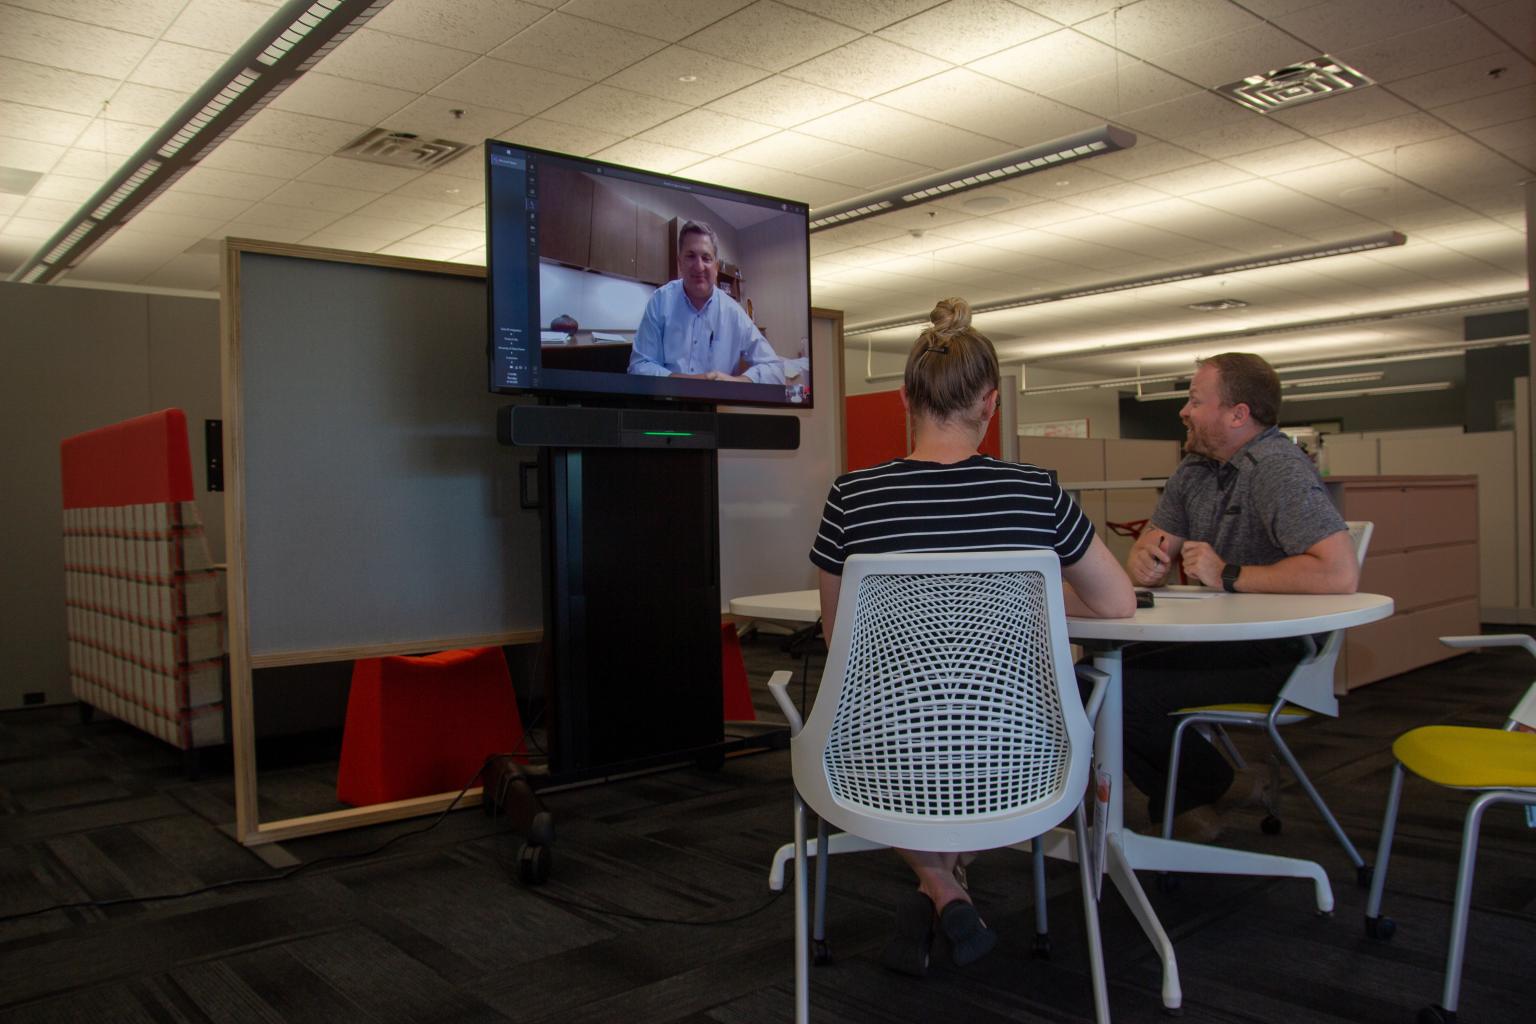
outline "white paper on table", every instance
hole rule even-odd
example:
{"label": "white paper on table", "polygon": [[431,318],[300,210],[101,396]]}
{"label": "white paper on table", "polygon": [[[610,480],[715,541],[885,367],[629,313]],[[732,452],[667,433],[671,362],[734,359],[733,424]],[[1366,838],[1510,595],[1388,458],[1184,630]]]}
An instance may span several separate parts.
{"label": "white paper on table", "polygon": [[1226,591],[1197,585],[1170,585],[1156,588],[1151,591],[1156,599],[1201,599],[1222,596]]}
{"label": "white paper on table", "polygon": [[1089,852],[1091,876],[1094,880],[1094,894],[1096,900],[1100,898],[1102,890],[1102,881],[1106,863],[1107,841],[1107,815],[1112,782],[1109,774],[1096,764],[1094,768],[1095,788],[1093,818],[1092,826],[1093,836],[1091,847]]}

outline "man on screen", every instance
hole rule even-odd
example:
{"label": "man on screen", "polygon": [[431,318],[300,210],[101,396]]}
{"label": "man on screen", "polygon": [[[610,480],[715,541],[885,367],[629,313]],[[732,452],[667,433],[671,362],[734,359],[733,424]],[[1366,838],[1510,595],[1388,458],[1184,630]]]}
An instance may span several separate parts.
{"label": "man on screen", "polygon": [[[628,369],[630,374],[784,384],[784,363],[737,302],[715,286],[718,274],[718,238],[709,224],[689,220],[678,230],[678,278],[659,288],[649,299],[636,333]],[[744,372],[738,376],[735,371],[745,362]]]}

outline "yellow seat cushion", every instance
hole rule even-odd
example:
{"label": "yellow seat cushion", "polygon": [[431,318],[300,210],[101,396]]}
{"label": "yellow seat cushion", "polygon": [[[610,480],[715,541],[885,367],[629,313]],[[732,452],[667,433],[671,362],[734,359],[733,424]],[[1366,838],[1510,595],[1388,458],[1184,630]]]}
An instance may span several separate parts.
{"label": "yellow seat cushion", "polygon": [[[1183,708],[1171,713],[1181,715],[1208,712],[1238,713],[1251,714],[1261,717],[1267,716],[1273,705],[1254,703],[1229,703]],[[1288,706],[1279,713],[1281,718],[1310,716],[1311,712],[1295,706]]]}
{"label": "yellow seat cushion", "polygon": [[1461,726],[1428,726],[1412,730],[1398,738],[1393,745],[1393,753],[1403,765],[1421,777],[1444,786],[1474,788],[1519,788],[1536,787],[1536,734]]}

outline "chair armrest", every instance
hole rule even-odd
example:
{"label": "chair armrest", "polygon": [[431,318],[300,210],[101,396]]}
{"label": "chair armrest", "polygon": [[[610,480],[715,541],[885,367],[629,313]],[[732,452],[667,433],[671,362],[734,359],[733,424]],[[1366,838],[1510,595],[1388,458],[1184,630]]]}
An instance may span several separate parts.
{"label": "chair armrest", "polygon": [[1452,648],[1467,649],[1475,649],[1485,647],[1504,647],[1517,646],[1522,647],[1535,658],[1536,656],[1536,640],[1526,634],[1498,634],[1494,635],[1448,636],[1438,638],[1442,643]]}
{"label": "chair armrest", "polygon": [[1090,723],[1096,725],[1097,716],[1101,707],[1109,678],[1108,674],[1085,665],[1075,666],[1076,677],[1080,680],[1093,682],[1093,688],[1084,707]]}
{"label": "chair armrest", "polygon": [[792,671],[780,670],[773,673],[767,685],[770,692],[787,720],[791,737],[797,736],[804,722],[787,691],[788,685],[792,678]]}

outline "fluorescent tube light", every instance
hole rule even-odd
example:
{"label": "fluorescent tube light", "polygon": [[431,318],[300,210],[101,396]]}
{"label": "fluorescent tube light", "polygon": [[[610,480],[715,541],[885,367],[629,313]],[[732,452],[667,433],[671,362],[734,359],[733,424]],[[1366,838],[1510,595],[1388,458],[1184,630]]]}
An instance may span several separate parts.
{"label": "fluorescent tube light", "polygon": [[1368,397],[1450,390],[1454,385],[1449,380],[1424,383],[1338,391],[1316,392],[1286,396],[1285,402],[1315,401],[1329,399]]}
{"label": "fluorescent tube light", "polygon": [[907,183],[901,186],[811,211],[809,230],[813,233],[900,209],[922,204],[943,196],[953,195],[1100,154],[1126,149],[1136,145],[1137,135],[1120,128],[1106,124],[1100,128],[1059,139]]}
{"label": "fluorescent tube light", "polygon": [[47,283],[69,270],[210,151],[355,30],[388,4],[391,0],[292,0],[276,12],[90,199],[9,278],[24,283]]}

